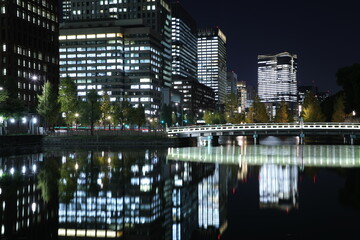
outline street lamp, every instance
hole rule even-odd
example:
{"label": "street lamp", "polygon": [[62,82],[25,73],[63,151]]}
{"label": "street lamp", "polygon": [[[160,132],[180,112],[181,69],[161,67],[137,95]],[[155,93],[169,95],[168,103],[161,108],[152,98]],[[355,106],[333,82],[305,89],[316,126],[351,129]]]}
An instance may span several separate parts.
{"label": "street lamp", "polygon": [[[44,81],[43,90],[44,102],[45,108],[47,108],[46,105],[46,81],[47,83],[46,78],[45,76]],[[47,118],[45,115],[44,119],[44,130],[46,133],[47,123]],[[32,75],[31,78],[34,81],[38,81],[40,78],[36,75]],[[48,114],[44,114],[46,115]]]}
{"label": "street lamp", "polygon": [[79,116],[79,114],[77,113],[75,113],[75,128],[77,132],[77,120]]}

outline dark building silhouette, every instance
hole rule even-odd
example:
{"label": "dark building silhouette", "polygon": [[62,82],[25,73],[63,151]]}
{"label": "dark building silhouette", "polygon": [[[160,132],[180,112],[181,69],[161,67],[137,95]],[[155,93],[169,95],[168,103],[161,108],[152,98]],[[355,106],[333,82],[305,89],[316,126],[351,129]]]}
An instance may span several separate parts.
{"label": "dark building silhouette", "polygon": [[15,1],[0,1],[0,90],[7,90],[11,98],[17,98],[24,101],[29,108],[36,106],[37,96],[41,90],[41,86],[47,81],[52,83],[57,87],[59,80],[59,72],[58,68],[59,54],[59,47],[58,40],[59,36],[58,27],[58,2],[55,0],[39,1],[31,1],[19,0]]}

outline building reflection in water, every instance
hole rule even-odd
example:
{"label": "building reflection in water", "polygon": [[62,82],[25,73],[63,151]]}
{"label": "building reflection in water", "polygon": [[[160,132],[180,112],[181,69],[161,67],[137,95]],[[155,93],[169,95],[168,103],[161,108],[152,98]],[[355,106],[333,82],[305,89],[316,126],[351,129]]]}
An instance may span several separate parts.
{"label": "building reflection in water", "polygon": [[40,190],[37,176],[39,169],[43,164],[43,154],[31,154],[8,157],[0,157],[0,213],[1,239],[57,239],[57,205],[53,198],[49,203],[44,201]]}
{"label": "building reflection in water", "polygon": [[293,165],[291,166],[287,165],[283,166],[272,164],[266,164],[260,167],[259,180],[259,189],[260,207],[276,207],[287,211],[293,207],[297,208],[298,206],[297,200],[298,196],[298,167]]}
{"label": "building reflection in water", "polygon": [[[219,236],[227,229],[227,212],[226,205],[229,193],[234,192],[240,178],[245,182],[248,176],[255,173],[259,175],[259,191],[260,207],[273,207],[286,210],[297,208],[299,176],[306,166],[336,167],[349,168],[360,166],[360,146],[262,146],[249,146],[245,144],[240,146],[199,147],[195,148],[173,148],[165,150],[89,151],[69,152],[65,151],[0,158],[0,211],[1,237],[11,239],[21,238],[34,239],[73,239],[82,237],[88,239],[169,239],[176,240],[204,239],[204,236]],[[58,190],[55,183],[59,182]]]}
{"label": "building reflection in water", "polygon": [[[213,220],[200,227],[215,226],[218,230],[219,222],[219,216],[224,208],[220,206],[221,192],[227,189],[220,190],[219,173],[219,165],[188,162],[166,161],[166,151],[142,150],[138,151],[72,153],[61,156],[62,166],[60,183],[59,226],[58,232],[60,239],[70,239],[80,237],[102,239],[108,238],[143,239],[191,239],[192,233],[199,229],[199,217],[203,220],[204,214],[198,214],[199,208],[199,196],[208,206],[212,205],[211,210],[206,210],[206,217]],[[207,196],[207,192],[198,191],[200,185],[206,185],[207,188],[213,189],[211,196]],[[223,193],[223,206],[226,200]]]}

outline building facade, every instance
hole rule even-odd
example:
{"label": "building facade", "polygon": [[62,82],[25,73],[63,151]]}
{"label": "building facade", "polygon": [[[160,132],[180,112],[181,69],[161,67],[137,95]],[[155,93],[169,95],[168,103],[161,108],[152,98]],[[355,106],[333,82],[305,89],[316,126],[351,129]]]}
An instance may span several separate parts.
{"label": "building facade", "polygon": [[59,73],[58,66],[59,56],[58,51],[59,47],[58,36],[58,5],[56,0],[40,1],[32,1],[19,0],[15,1],[0,1],[0,91],[6,90],[11,98],[17,98],[23,101],[30,111],[35,109],[37,101],[37,96],[41,90],[41,86],[47,81],[57,86],[59,81]]}
{"label": "building facade", "polygon": [[297,54],[291,54],[287,52],[283,52],[275,55],[258,55],[258,95],[261,101],[267,104],[270,116],[275,117],[276,107],[279,103],[283,101],[287,103],[291,111],[296,108],[297,98]]}
{"label": "building facade", "polygon": [[238,79],[237,75],[234,71],[231,71],[227,72],[227,85],[226,94],[233,94],[237,95],[237,83]]}
{"label": "building facade", "polygon": [[246,82],[244,81],[238,81],[237,84],[237,94],[238,104],[240,108],[239,110],[241,110],[238,112],[244,112],[246,110],[247,104],[247,89]]}
{"label": "building facade", "polygon": [[65,23],[70,22],[74,22],[91,21],[93,24],[100,20],[106,20],[110,19],[119,20],[141,20],[144,25],[150,28],[161,36],[161,43],[164,49],[160,52],[161,58],[159,59],[161,62],[163,67],[161,69],[164,83],[162,84],[166,87],[171,87],[171,12],[169,2],[168,0],[127,1],[125,0],[89,0],[85,1],[81,0],[71,0],[67,1],[63,1],[62,10],[63,8],[63,19]]}
{"label": "building facade", "polygon": [[203,110],[215,110],[215,95],[213,90],[209,87],[205,85],[200,83],[196,80],[191,78],[178,78],[174,83],[174,89],[180,91],[183,95],[183,108],[184,114],[187,114],[190,119],[194,119],[197,113],[201,112]]}
{"label": "building facade", "polygon": [[215,94],[216,103],[220,105],[224,103],[226,94],[227,76],[227,64],[226,41],[226,37],[223,33],[219,28],[209,28],[207,29],[200,29],[198,32],[198,77],[199,81],[214,90]]}
{"label": "building facade", "polygon": [[152,116],[157,115],[161,105],[161,90],[164,86],[164,82],[162,68],[161,53],[163,49],[161,42],[161,36],[149,27],[144,26],[141,20],[132,20],[126,21],[111,20],[107,21],[97,21],[96,23],[86,22],[81,22],[67,23],[65,28],[61,28],[60,43],[60,78],[71,77],[76,83],[79,97],[85,98],[88,90],[93,89],[97,89],[100,96],[106,93],[110,96],[110,101],[123,101],[125,97],[132,105],[136,107],[140,104],[144,106],[145,112],[148,116]]}

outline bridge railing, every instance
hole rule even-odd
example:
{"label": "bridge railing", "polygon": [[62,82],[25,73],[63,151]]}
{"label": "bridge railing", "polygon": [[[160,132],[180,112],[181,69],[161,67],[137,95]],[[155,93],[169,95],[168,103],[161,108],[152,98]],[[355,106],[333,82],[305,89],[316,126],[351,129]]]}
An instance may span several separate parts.
{"label": "bridge railing", "polygon": [[258,130],[285,129],[291,129],[295,130],[308,129],[342,129],[347,130],[351,129],[356,130],[360,130],[360,123],[346,123],[324,122],[308,122],[304,123],[255,123],[233,124],[227,124],[205,125],[200,125],[177,127],[171,127],[167,129],[167,133],[170,134],[182,133],[191,132],[207,132],[216,131],[247,130],[253,130],[260,129]]}

